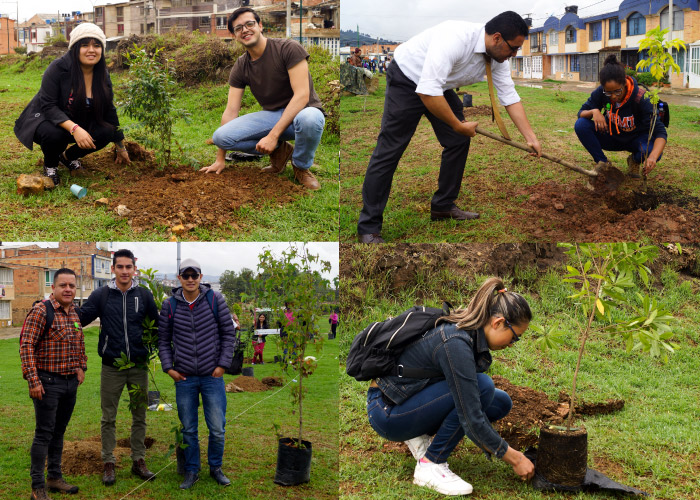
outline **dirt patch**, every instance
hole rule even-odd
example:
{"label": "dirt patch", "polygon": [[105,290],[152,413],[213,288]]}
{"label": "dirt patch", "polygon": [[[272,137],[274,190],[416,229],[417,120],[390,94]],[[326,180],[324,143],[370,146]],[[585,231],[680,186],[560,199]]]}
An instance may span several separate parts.
{"label": "dirt patch", "polygon": [[473,116],[492,116],[492,110],[491,106],[487,105],[481,105],[465,108],[464,107],[463,114],[466,119]]}
{"label": "dirt patch", "polygon": [[[121,447],[128,448],[130,449],[131,445],[130,442],[130,438],[122,438],[117,440],[117,446]],[[154,438],[146,436],[145,441],[145,445],[146,449],[150,449],[152,446],[156,441]]]}
{"label": "dirt patch", "polygon": [[[64,442],[62,461],[62,472],[66,475],[72,476],[77,475],[83,475],[102,474],[103,470],[103,464],[101,456],[101,438],[98,436],[82,441],[72,442],[68,441]],[[117,468],[122,457],[130,455],[130,448],[118,445],[114,450]]]}
{"label": "dirt patch", "polygon": [[230,381],[234,384],[242,389],[246,392],[260,392],[268,390],[270,387],[254,377],[240,376]]}
{"label": "dirt patch", "polygon": [[[576,408],[575,415],[594,415],[609,414],[623,409],[625,401],[620,399],[610,399],[604,402],[594,403],[581,402],[583,403],[576,402]],[[562,391],[559,395],[559,402],[566,407],[568,415],[568,412],[570,397],[566,392]]]}
{"label": "dirt patch", "polygon": [[619,190],[603,196],[596,196],[582,188],[576,188],[550,180],[542,183],[514,190],[510,195],[524,198],[517,215],[509,215],[506,220],[530,239],[552,241],[585,241],[594,242],[617,241],[636,241],[642,233],[655,241],[690,243],[700,241],[700,200],[675,187],[659,185],[644,192],[637,190]]}
{"label": "dirt patch", "polygon": [[130,211],[125,213],[129,223],[136,233],[159,228],[169,229],[180,236],[197,228],[214,228],[228,225],[234,230],[242,228],[236,222],[236,213],[241,207],[260,208],[267,203],[279,206],[289,203],[306,193],[302,187],[293,183],[283,175],[262,174],[259,169],[263,165],[227,163],[227,168],[218,175],[201,173],[185,166],[160,169],[154,163],[152,154],[135,143],[126,142],[133,163],[128,166],[114,165],[115,154],[113,149],[104,150],[84,158],[81,185],[87,186],[90,194],[110,189],[113,193],[108,199],[108,206],[115,211],[119,205],[124,205]]}
{"label": "dirt patch", "polygon": [[283,382],[281,378],[277,377],[264,377],[261,381],[264,385],[268,387],[268,388],[279,387],[283,386]]}

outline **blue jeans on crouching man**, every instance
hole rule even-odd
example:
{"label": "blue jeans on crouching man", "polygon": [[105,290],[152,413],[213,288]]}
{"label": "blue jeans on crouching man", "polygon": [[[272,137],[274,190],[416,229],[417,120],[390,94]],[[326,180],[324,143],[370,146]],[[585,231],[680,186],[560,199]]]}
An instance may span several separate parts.
{"label": "blue jeans on crouching man", "polygon": [[207,454],[209,468],[218,468],[222,466],[225,440],[225,418],[227,402],[223,377],[201,376],[186,375],[186,380],[175,382],[178,415],[183,427],[183,436],[184,444],[189,445],[184,449],[185,465],[185,471],[198,473],[201,467],[200,462],[200,450],[198,434],[198,419],[199,395],[201,394],[205,420],[209,431],[209,440]]}
{"label": "blue jeans on crouching man", "polygon": [[611,135],[607,132],[602,132],[596,131],[593,120],[585,118],[578,118],[575,124],[575,131],[581,143],[584,147],[591,155],[595,162],[607,162],[608,160],[603,150],[612,151],[627,151],[634,154],[634,162],[641,163],[644,155],[648,155],[652,151],[655,139],[653,138],[647,143],[648,137],[646,133],[642,133],[635,137],[627,141],[621,140],[619,137]]}
{"label": "blue jeans on crouching man", "polygon": [[[259,111],[240,116],[223,125],[213,133],[213,143],[221,149],[240,151],[247,153],[257,153],[255,145],[270,132],[282,116],[284,109],[273,111]],[[312,166],[317,148],[320,142],[325,123],[325,117],[322,111],[313,107],[307,107],[298,113],[291,124],[283,133],[279,139],[283,141],[294,140],[294,152],[292,158],[293,165],[300,169],[308,169]]]}
{"label": "blue jeans on crouching man", "polygon": [[[392,441],[405,441],[424,434],[435,435],[426,453],[425,457],[435,463],[444,463],[465,435],[464,430],[460,423],[454,401],[447,382],[443,380],[426,387],[399,405],[392,405],[383,400],[381,389],[373,387],[369,389],[367,397],[367,410],[371,426],[380,436]],[[482,408],[489,421],[493,422],[506,416],[512,408],[512,401],[507,393],[496,388],[491,378],[482,373],[478,373],[477,378]]]}

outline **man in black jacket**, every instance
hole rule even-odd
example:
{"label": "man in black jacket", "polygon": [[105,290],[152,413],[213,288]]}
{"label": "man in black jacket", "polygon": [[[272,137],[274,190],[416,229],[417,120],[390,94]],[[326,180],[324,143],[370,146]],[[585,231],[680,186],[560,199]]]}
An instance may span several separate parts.
{"label": "man in black jacket", "polygon": [[[94,291],[81,308],[81,324],[87,325],[99,316],[101,324],[98,346],[98,353],[102,358],[101,385],[100,389],[102,416],[101,424],[102,458],[104,464],[103,483],[110,486],[115,483],[115,459],[113,452],[116,445],[116,417],[120,398],[125,385],[140,387],[141,391],[129,391],[132,418],[131,445],[133,465],[132,472],[142,479],[149,480],[155,477],[145,465],[146,397],[148,386],[148,352],[143,342],[143,321],[147,317],[158,322],[159,313],[151,292],[138,285],[138,280],[134,278],[137,270],[133,253],[125,248],[114,252],[111,270],[115,277],[109,284]],[[123,354],[135,366],[125,369],[118,368]]]}

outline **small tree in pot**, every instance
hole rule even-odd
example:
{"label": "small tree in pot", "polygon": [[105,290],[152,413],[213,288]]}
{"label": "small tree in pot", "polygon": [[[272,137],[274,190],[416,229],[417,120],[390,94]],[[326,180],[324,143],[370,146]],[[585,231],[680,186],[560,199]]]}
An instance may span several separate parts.
{"label": "small tree in pot", "polygon": [[[658,254],[658,247],[633,243],[622,243],[594,244],[559,244],[567,249],[569,263],[564,281],[573,285],[572,299],[576,305],[573,318],[579,326],[579,350],[570,393],[569,412],[565,426],[546,426],[541,429],[536,467],[538,474],[550,483],[574,489],[582,484],[587,471],[587,434],[583,426],[573,427],[573,419],[575,414],[577,378],[586,343],[592,333],[599,331],[617,335],[625,342],[627,352],[640,351],[659,357],[665,362],[678,346],[671,342],[672,332],[671,324],[676,320],[669,312],[660,307],[656,300],[647,293],[651,272],[648,266]],[[561,345],[563,335],[556,326],[547,329],[533,324],[533,329],[539,332],[538,344],[544,349]]]}
{"label": "small tree in pot", "polygon": [[[322,316],[323,306],[323,298],[317,291],[316,286],[321,282],[327,287],[329,282],[320,275],[331,270],[331,263],[319,259],[317,255],[310,254],[305,244],[299,247],[292,245],[278,257],[269,250],[265,250],[259,257],[259,268],[264,279],[261,285],[261,297],[267,305],[276,309],[276,314],[281,320],[285,335],[281,337],[280,342],[288,354],[288,363],[284,363],[283,368],[293,379],[291,394],[295,413],[298,413],[298,433],[296,438],[280,438],[278,445],[278,458],[275,482],[284,485],[293,485],[310,481],[311,443],[303,439],[304,430],[303,409],[304,394],[307,389],[303,382],[315,371],[317,366],[316,357],[307,355],[308,350],[314,347],[316,353],[320,352],[322,345],[322,338],[318,334],[317,319]],[[289,305],[291,310],[281,307],[282,304]]]}

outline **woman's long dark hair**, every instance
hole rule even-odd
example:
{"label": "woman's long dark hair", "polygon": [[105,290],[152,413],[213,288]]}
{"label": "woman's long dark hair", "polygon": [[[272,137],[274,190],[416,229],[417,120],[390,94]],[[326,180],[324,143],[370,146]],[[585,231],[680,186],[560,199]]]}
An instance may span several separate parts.
{"label": "woman's long dark hair", "polygon": [[72,97],[71,112],[73,120],[79,123],[93,120],[102,126],[113,127],[103,119],[114,97],[107,86],[107,72],[105,60],[105,47],[103,47],[100,59],[93,69],[92,92],[92,101],[90,111],[86,105],[86,91],[83,73],[79,58],[80,47],[92,40],[101,45],[100,41],[94,38],[85,38],[76,42],[70,50],[70,54],[72,62],[71,76],[72,88]]}
{"label": "woman's long dark hair", "polygon": [[[259,314],[255,321],[255,329],[267,329],[269,328],[268,323],[267,316],[264,314]],[[262,323],[263,324],[260,323],[259,318],[260,315],[264,316],[265,318]]]}
{"label": "woman's long dark hair", "polygon": [[626,74],[624,66],[618,61],[616,55],[612,54],[605,59],[603,68],[599,71],[599,79],[601,86],[610,81],[614,81],[622,85],[626,83]]}
{"label": "woman's long dark hair", "polygon": [[466,309],[458,309],[442,319],[452,323],[456,323],[458,328],[465,330],[472,330],[480,328],[486,325],[490,317],[503,317],[514,325],[521,325],[529,323],[533,317],[530,308],[525,298],[518,293],[507,291],[503,282],[500,278],[493,277],[486,280],[479,288]]}

